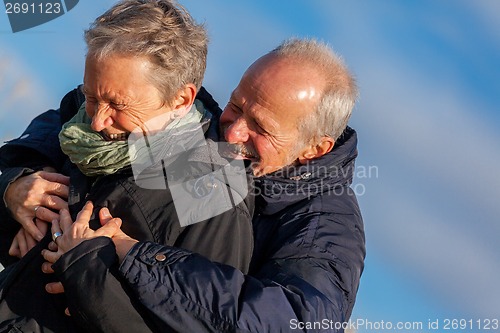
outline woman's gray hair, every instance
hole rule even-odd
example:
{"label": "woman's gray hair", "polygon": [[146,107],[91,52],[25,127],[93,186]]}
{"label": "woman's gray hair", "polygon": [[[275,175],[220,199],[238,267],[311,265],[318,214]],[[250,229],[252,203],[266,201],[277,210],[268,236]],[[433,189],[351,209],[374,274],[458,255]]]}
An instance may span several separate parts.
{"label": "woman's gray hair", "polygon": [[317,144],[322,137],[329,136],[336,140],[342,133],[346,127],[358,95],[357,87],[354,79],[344,64],[341,58],[326,44],[313,39],[288,39],[271,52],[279,57],[295,59],[302,64],[307,64],[316,69],[326,82],[325,87],[315,112],[312,112],[299,121],[299,129],[302,139],[302,144]]}
{"label": "woman's gray hair", "polygon": [[208,37],[204,25],[197,24],[185,9],[171,0],[125,0],[119,2],[98,18],[85,33],[85,39],[88,49],[88,56],[95,57],[100,60],[112,55],[136,57],[145,57],[149,59],[153,67],[150,71],[149,80],[161,92],[165,103],[169,103],[180,89],[189,83],[194,83],[199,90],[202,83],[206,67]]}

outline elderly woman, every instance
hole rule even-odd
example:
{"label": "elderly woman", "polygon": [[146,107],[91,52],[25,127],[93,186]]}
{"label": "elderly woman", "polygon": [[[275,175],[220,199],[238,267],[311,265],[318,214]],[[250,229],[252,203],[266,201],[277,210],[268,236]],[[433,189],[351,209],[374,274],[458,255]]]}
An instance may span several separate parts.
{"label": "elderly woman", "polygon": [[[131,0],[118,3],[96,20],[85,34],[88,51],[86,58],[83,91],[85,102],[81,107],[80,91],[72,91],[60,109],[62,119],[70,119],[62,127],[59,137],[61,148],[67,157],[59,171],[70,176],[69,210],[74,220],[87,201],[94,202],[93,228],[100,227],[97,211],[104,206],[115,216],[128,217],[122,227],[125,232],[136,239],[185,248],[215,261],[231,265],[247,272],[253,245],[251,221],[252,203],[244,191],[229,189],[229,184],[217,182],[217,174],[227,173],[223,161],[209,145],[203,145],[205,139],[216,141],[218,106],[201,86],[206,63],[207,39],[204,29],[195,23],[186,11],[167,0]],[[44,286],[55,278],[40,271],[43,257],[39,254],[51,239],[46,237],[15,265],[11,265],[1,277],[0,329],[15,328],[19,331],[75,331],[74,323],[63,315],[66,304],[64,296],[45,293]],[[118,327],[108,327],[105,331],[142,331],[154,323],[154,318],[120,318],[121,307],[141,307],[131,301],[121,288],[117,289],[113,304],[102,313]],[[218,198],[229,198],[230,205],[221,204]],[[89,294],[89,302],[100,294]],[[212,196],[216,191],[223,192],[221,196]]]}

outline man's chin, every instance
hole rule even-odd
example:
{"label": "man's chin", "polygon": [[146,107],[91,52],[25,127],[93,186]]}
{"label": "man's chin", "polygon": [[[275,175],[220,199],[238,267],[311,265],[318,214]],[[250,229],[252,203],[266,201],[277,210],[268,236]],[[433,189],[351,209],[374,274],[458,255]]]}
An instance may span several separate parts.
{"label": "man's chin", "polygon": [[225,156],[234,160],[249,160],[249,158],[247,158],[247,157],[240,154],[230,153],[229,153]]}
{"label": "man's chin", "polygon": [[266,175],[277,173],[282,175],[286,175],[287,173],[287,168],[288,168],[292,167],[298,163],[294,162],[288,165],[282,166],[263,166],[259,161],[255,160],[254,162],[251,162],[250,167],[254,176],[256,177],[260,177]]}
{"label": "man's chin", "polygon": [[260,162],[256,160],[251,162],[250,167],[254,176],[256,177],[260,177],[271,173],[277,170],[277,168],[269,167],[264,167],[259,163]]}

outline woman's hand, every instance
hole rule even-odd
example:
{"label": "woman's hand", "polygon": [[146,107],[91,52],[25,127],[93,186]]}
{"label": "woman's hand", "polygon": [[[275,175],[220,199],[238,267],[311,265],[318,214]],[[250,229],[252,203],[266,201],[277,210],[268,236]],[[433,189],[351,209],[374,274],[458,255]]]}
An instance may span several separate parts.
{"label": "woman's hand", "polygon": [[[27,234],[36,241],[40,241],[45,235],[34,222],[35,220],[40,222],[44,221],[48,223],[54,219],[59,218],[58,214],[54,212],[68,207],[67,201],[69,190],[69,178],[61,174],[55,173],[53,169],[46,168],[47,171],[40,171],[27,176],[21,177],[9,185],[5,193],[5,201],[14,219],[20,223]],[[14,243],[12,252],[16,252]]]}
{"label": "woman's hand", "polygon": [[[21,228],[16,235],[13,240],[10,248],[9,249],[9,255],[19,258],[21,258],[37,244],[38,240],[34,239],[28,231],[23,228]],[[50,226],[50,224],[44,221],[37,218],[34,223],[35,225],[42,234],[46,234]]]}
{"label": "woman's hand", "polygon": [[[52,264],[56,262],[62,255],[75,247],[85,240],[102,236],[111,237],[120,230],[121,222],[120,218],[111,218],[108,210],[108,219],[101,208],[100,219],[103,226],[95,231],[89,227],[89,223],[93,210],[93,204],[89,201],[78,215],[74,224],[68,210],[64,209],[60,210],[60,222],[53,219],[51,231],[53,236],[53,242],[49,243],[48,249],[42,251],[42,255],[47,262],[42,263],[42,271],[46,273],[53,273]],[[54,282],[46,285],[46,291],[53,294],[64,293],[64,288],[61,282]],[[70,313],[67,307],[65,312],[69,317]]]}
{"label": "woman's hand", "polygon": [[[48,250],[43,250],[42,255],[47,262],[42,264],[42,271],[46,273],[53,273],[52,264],[56,262],[63,254],[75,247],[85,240],[101,236],[111,237],[115,245],[118,257],[121,263],[128,252],[138,241],[125,234],[120,228],[122,221],[118,218],[113,218],[107,208],[102,208],[99,213],[100,222],[102,227],[95,231],[89,228],[89,222],[93,209],[93,204],[89,201],[78,215],[77,220],[73,223],[67,210],[60,211],[61,220],[60,224],[56,219],[52,223],[52,234],[61,233],[63,235],[56,237],[54,242],[49,243]],[[64,289],[62,283],[58,282],[46,284],[46,291],[53,294],[63,293]]]}
{"label": "woman's hand", "polygon": [[21,258],[41,240],[50,226],[50,221],[54,219],[59,218],[59,214],[55,212],[68,207],[67,202],[69,187],[69,178],[56,172],[52,167],[47,167],[42,171],[37,172],[30,175],[21,177],[9,185],[6,190],[4,197],[7,206],[15,220],[19,222],[22,227],[14,238],[9,249],[9,255],[16,257]]}
{"label": "woman's hand", "polygon": [[60,221],[53,220],[51,229],[53,237],[53,241],[49,246],[49,250],[43,250],[42,254],[49,263],[55,263],[62,255],[75,247],[85,240],[103,236],[111,238],[117,233],[121,232],[120,228],[122,221],[118,218],[112,218],[106,208],[100,211],[100,218],[103,226],[95,231],[89,227],[89,223],[93,210],[93,204],[88,201],[80,213],[79,213],[75,222],[72,221],[68,210],[64,209],[60,211]]}

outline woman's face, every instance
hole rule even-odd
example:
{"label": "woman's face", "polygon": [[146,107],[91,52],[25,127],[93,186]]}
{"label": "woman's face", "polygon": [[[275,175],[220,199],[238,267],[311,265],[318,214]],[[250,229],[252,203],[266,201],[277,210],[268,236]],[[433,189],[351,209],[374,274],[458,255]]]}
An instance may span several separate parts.
{"label": "woman's face", "polygon": [[139,128],[143,131],[159,130],[164,127],[170,118],[171,108],[163,102],[161,95],[157,88],[147,80],[151,65],[145,57],[126,57],[113,55],[99,61],[91,55],[86,58],[83,91],[86,98],[86,112],[92,120],[92,129],[102,134],[106,140],[124,140],[129,133]]}

